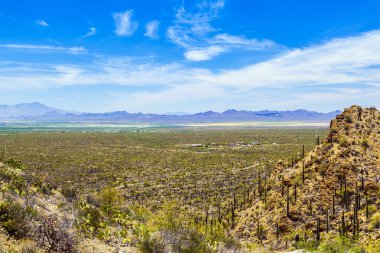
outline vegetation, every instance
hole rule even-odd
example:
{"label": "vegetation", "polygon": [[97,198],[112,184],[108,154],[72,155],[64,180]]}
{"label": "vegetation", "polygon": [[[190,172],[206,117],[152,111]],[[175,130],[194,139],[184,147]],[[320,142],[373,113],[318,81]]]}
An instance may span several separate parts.
{"label": "vegetation", "polygon": [[[59,252],[56,245],[64,245],[60,239],[65,232],[70,239],[68,245],[75,245],[79,242],[76,249],[91,252],[95,246],[88,246],[89,242],[80,238],[91,240],[99,240],[104,252],[119,249],[134,248],[142,252],[218,252],[224,249],[245,250],[231,232],[238,220],[237,213],[249,207],[254,195],[252,190],[259,181],[264,187],[266,179],[275,163],[280,159],[297,160],[315,145],[317,135],[325,135],[326,129],[248,129],[246,130],[163,130],[155,132],[118,132],[114,133],[94,132],[7,132],[0,136],[0,141],[3,145],[3,159],[4,167],[0,169],[7,191],[4,195],[9,195],[10,191],[19,193],[21,199],[39,199],[45,207],[51,205],[45,201],[56,202],[56,210],[50,210],[45,213],[35,205],[29,207],[36,216],[29,218],[27,224],[45,231],[52,229],[57,238],[41,241],[48,233],[38,238],[25,234],[14,239],[25,238],[34,240],[43,248]],[[62,217],[52,221],[51,212]],[[260,191],[261,196],[265,196],[266,191]]]}
{"label": "vegetation", "polygon": [[[380,234],[378,159],[379,145],[376,127],[380,118],[378,111],[354,106],[332,121],[329,132],[323,129],[257,129],[235,130],[170,130],[108,133],[104,132],[8,132],[0,136],[3,147],[0,166],[0,227],[8,237],[6,250],[17,252],[234,252],[269,252],[303,248],[309,252],[378,252],[380,244],[377,239]],[[13,243],[9,244],[9,240],[17,240],[25,244]],[[0,229],[0,244],[3,237]],[[323,142],[321,136],[328,136]]]}
{"label": "vegetation", "polygon": [[267,183],[263,186],[257,185],[258,192],[266,192],[263,197],[260,193],[253,201],[252,206],[239,213],[239,221],[234,230],[237,236],[241,239],[261,244],[272,250],[287,250],[293,248],[303,248],[313,252],[372,252],[378,249],[377,243],[372,240],[380,236],[380,218],[379,214],[380,204],[378,200],[379,188],[379,170],[378,163],[380,147],[378,142],[379,138],[380,112],[373,108],[362,108],[358,106],[348,108],[331,122],[327,139],[297,161],[280,161],[267,179]]}

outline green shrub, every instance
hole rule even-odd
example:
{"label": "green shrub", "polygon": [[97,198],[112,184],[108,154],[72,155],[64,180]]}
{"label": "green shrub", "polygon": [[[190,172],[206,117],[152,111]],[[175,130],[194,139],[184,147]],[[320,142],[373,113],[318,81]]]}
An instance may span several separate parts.
{"label": "green shrub", "polygon": [[78,224],[79,228],[86,234],[90,236],[95,236],[101,239],[102,239],[106,238],[109,234],[109,228],[106,223],[103,215],[100,209],[95,207],[85,205],[85,206],[81,207],[79,211],[80,211],[80,216]]}
{"label": "green shrub", "polygon": [[371,220],[370,223],[370,227],[373,228],[380,228],[380,213],[376,213],[374,214],[373,214],[370,220]]}
{"label": "green shrub", "polygon": [[319,244],[316,240],[308,240],[306,241],[300,241],[296,243],[296,248],[299,249],[303,249],[309,252],[317,251]]}
{"label": "green shrub", "polygon": [[140,223],[135,226],[134,227],[132,232],[135,237],[136,237],[137,241],[136,240],[136,245],[140,252],[145,253],[158,253],[165,252],[165,247],[161,241],[156,238],[153,238],[148,228],[145,224]]}
{"label": "green shrub", "polygon": [[365,251],[362,247],[354,245],[348,238],[344,237],[339,237],[339,236],[329,240],[328,240],[322,243],[318,248],[317,252],[320,253],[360,253]]}
{"label": "green shrub", "polygon": [[341,147],[347,147],[349,143],[348,143],[347,139],[343,136],[339,136],[338,141],[338,142]]}
{"label": "green shrub", "polygon": [[99,195],[99,201],[101,210],[103,211],[110,217],[116,212],[117,212],[120,207],[122,203],[122,196],[118,190],[113,188],[105,188]]}
{"label": "green shrub", "polygon": [[380,252],[380,240],[378,239],[373,241],[371,240],[365,248],[366,251],[364,252],[372,253],[376,253]]}
{"label": "green shrub", "polygon": [[352,121],[351,117],[347,116],[345,118],[345,122],[348,123],[352,123]]}
{"label": "green shrub", "polygon": [[24,170],[25,168],[24,164],[20,161],[13,158],[12,158],[5,160],[5,164],[16,169]]}
{"label": "green shrub", "polygon": [[78,192],[77,188],[73,187],[70,187],[66,185],[62,187],[61,192],[64,197],[70,202],[74,201],[73,200],[77,199],[78,196]]}
{"label": "green shrub", "polygon": [[369,146],[368,139],[367,141],[366,139],[362,141],[361,146],[365,149],[369,148]]}
{"label": "green shrub", "polygon": [[0,203],[0,225],[12,236],[17,239],[19,239],[27,237],[30,230],[30,223],[33,217],[35,217],[35,213],[33,209],[29,207],[24,207],[17,203],[14,203],[7,201]]}

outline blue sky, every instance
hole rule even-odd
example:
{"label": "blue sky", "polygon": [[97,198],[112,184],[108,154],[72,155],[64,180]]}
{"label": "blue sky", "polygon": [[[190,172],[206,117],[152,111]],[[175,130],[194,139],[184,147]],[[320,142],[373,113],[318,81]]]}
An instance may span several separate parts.
{"label": "blue sky", "polygon": [[0,6],[0,104],[11,104],[37,101],[58,108],[73,111],[102,112],[120,110],[157,113],[174,112],[224,111],[231,108],[251,110],[270,109],[282,110],[303,108],[320,111],[331,111],[355,104],[380,106],[380,1],[270,0],[266,1],[220,0],[138,0],[110,0],[106,1],[64,0],[47,1],[43,0],[2,0]]}

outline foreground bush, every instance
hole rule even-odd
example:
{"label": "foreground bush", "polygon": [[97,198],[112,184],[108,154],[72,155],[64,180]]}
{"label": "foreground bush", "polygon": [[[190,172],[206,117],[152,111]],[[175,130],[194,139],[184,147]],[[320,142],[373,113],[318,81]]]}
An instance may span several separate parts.
{"label": "foreground bush", "polygon": [[56,218],[52,217],[45,218],[40,223],[36,232],[36,238],[39,246],[45,249],[49,252],[76,253],[77,251],[76,243],[73,236],[67,232],[69,230],[63,226]]}
{"label": "foreground bush", "polygon": [[223,252],[227,247],[233,252],[240,247],[233,238],[227,235],[225,230],[221,224],[207,225],[202,222],[196,223],[192,217],[180,212],[179,207],[175,204],[165,204],[157,214],[153,215],[145,216],[148,220],[135,226],[133,233],[137,239],[137,246],[141,252],[165,252],[202,253]]}
{"label": "foreground bush", "polygon": [[17,203],[13,203],[9,201],[4,202],[0,203],[0,225],[12,236],[17,239],[19,239],[27,237],[30,230],[30,223],[32,219],[35,215],[35,212],[29,207],[24,207]]}

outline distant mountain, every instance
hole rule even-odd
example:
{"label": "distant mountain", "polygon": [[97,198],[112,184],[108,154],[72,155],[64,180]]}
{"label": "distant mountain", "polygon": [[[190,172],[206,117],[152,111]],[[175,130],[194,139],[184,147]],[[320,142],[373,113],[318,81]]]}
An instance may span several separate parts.
{"label": "distant mountain", "polygon": [[168,112],[170,113],[165,113],[162,115],[177,116],[191,115],[191,113],[183,112]]}
{"label": "distant mountain", "polygon": [[316,122],[329,122],[330,119],[335,117],[341,111],[335,111],[328,113],[322,113],[304,110],[284,111],[273,111],[269,110],[255,111],[239,110],[231,109],[221,112],[208,111],[194,114],[175,113],[165,114],[159,114],[129,113],[125,111],[118,111],[106,113],[70,113],[38,103],[31,103],[27,104],[7,105],[0,105],[0,119],[30,119],[38,121],[80,122],[117,122],[140,123],[169,124],[191,123],[206,122],[229,122],[252,121],[293,121]]}
{"label": "distant mountain", "polygon": [[40,103],[35,102],[33,103],[26,103],[11,105],[0,105],[0,118],[7,119],[27,118],[44,117],[55,117],[65,115],[65,112],[61,110],[50,107],[47,106]]}

